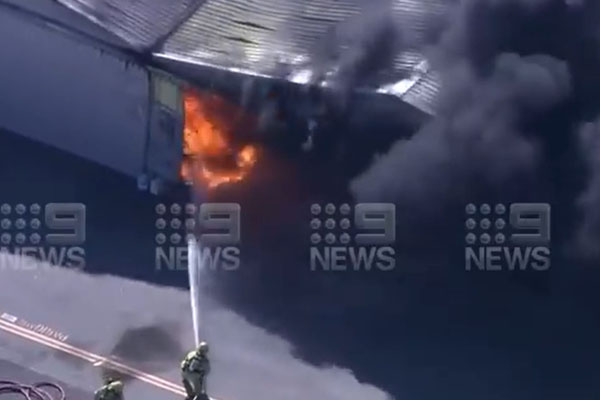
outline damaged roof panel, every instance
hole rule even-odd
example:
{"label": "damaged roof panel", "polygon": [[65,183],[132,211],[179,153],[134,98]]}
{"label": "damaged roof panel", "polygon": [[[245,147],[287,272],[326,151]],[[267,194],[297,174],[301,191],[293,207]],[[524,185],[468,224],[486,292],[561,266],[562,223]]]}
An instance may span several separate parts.
{"label": "damaged roof panel", "polygon": [[251,3],[239,0],[209,0],[167,40],[161,53],[173,57],[183,57],[204,63],[211,62],[226,67],[249,69],[262,74],[278,75],[278,71],[282,65],[294,66],[304,62],[318,41],[335,24],[357,14],[360,10],[358,6],[349,1],[323,0],[308,2],[303,2],[288,0],[275,2],[271,0],[257,0]]}
{"label": "damaged roof panel", "polygon": [[[338,31],[358,31],[364,36],[371,26],[377,28],[377,23],[366,23],[360,19],[374,10],[373,1],[365,0],[103,0],[57,0],[125,40],[135,49],[150,51],[158,58],[200,66],[207,66],[270,78],[286,79],[297,83],[320,82],[335,77],[341,58],[350,59],[361,49],[353,49],[355,38],[344,38],[348,43],[336,43]],[[419,89],[423,84],[423,71],[417,70],[426,62],[423,55],[416,49],[422,45],[432,21],[445,13],[447,0],[390,0],[391,8],[386,15],[392,15],[405,41],[411,43],[410,47],[396,55],[392,66],[375,81],[369,81],[373,90],[393,86],[395,90],[379,92],[394,94],[427,113],[433,108],[432,91],[440,87],[435,74],[427,74],[427,89]],[[411,93],[400,91],[410,89]]]}
{"label": "damaged roof panel", "polygon": [[[323,67],[318,52],[336,27],[362,22],[353,18],[370,11],[367,7],[373,5],[360,0],[316,0],[308,1],[286,0],[257,0],[250,2],[243,0],[208,0],[168,38],[160,52],[161,56],[171,59],[241,71],[251,71],[256,75],[287,79],[299,83],[306,83],[316,76],[315,70]],[[409,41],[416,44],[422,43],[430,23],[444,12],[446,6],[444,0],[393,0],[392,10],[403,35],[407,35]],[[391,70],[386,75],[390,82],[411,79],[422,72],[414,70],[425,61],[423,55],[415,50],[407,49],[396,56]],[[427,112],[434,106],[422,106],[431,102],[430,95],[420,101],[414,101],[414,105]],[[421,91],[417,90],[405,100],[412,103]],[[335,69],[335,62],[330,66]],[[435,80],[433,75],[428,79]]]}

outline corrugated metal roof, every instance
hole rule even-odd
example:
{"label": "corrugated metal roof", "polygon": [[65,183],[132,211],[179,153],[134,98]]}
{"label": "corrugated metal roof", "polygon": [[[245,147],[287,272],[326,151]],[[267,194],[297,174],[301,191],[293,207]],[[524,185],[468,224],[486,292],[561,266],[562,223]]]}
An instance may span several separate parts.
{"label": "corrugated metal roof", "polygon": [[128,47],[127,43],[112,33],[90,21],[80,14],[66,8],[55,0],[37,0],[33,1],[13,0],[0,0],[0,7],[22,13],[25,17],[33,17],[45,25],[51,25],[60,29],[68,28],[69,31],[82,34],[86,36],[107,44],[121,48]]}
{"label": "corrugated metal roof", "polygon": [[421,110],[430,114],[435,114],[437,96],[441,87],[441,83],[438,75],[434,72],[429,72],[420,79],[407,91],[401,96],[403,100]]}
{"label": "corrugated metal roof", "polygon": [[[133,1],[111,0],[57,0],[120,36],[137,49],[154,49],[155,56],[200,65],[206,65],[261,76],[284,79],[303,84],[323,74],[322,70],[314,74],[318,61],[315,51],[331,34],[335,27],[356,22],[352,19],[371,11],[374,5],[373,1],[357,0],[140,0]],[[395,85],[395,89],[380,91],[400,96],[406,101],[427,112],[432,112],[435,93],[439,85],[435,74],[429,74],[426,79],[417,67],[424,64],[424,56],[415,50],[406,50],[396,56],[391,70],[384,74],[386,82],[381,82],[381,88]],[[402,32],[411,42],[418,45],[425,35],[431,20],[446,11],[446,0],[392,0],[391,12]],[[334,75],[336,67],[334,62],[331,66]],[[398,92],[403,88],[412,92]]]}
{"label": "corrugated metal roof", "polygon": [[192,13],[196,8],[202,4],[203,0],[137,0],[133,1],[113,0],[56,0],[64,5],[84,15],[88,18],[109,31],[114,33],[126,41],[133,47],[137,49],[146,49],[151,47],[158,41],[167,35]]}
{"label": "corrugated metal roof", "polygon": [[323,37],[331,27],[344,20],[359,13],[359,7],[350,1],[341,2],[334,0],[302,1],[286,0],[282,1],[262,0],[255,0],[251,2],[226,0],[209,0],[167,40],[161,53],[170,56],[185,57],[189,60],[207,63],[215,63],[223,66],[248,69],[264,74],[278,76],[281,69],[289,71],[290,67],[306,64],[309,60],[309,56],[318,40]]}

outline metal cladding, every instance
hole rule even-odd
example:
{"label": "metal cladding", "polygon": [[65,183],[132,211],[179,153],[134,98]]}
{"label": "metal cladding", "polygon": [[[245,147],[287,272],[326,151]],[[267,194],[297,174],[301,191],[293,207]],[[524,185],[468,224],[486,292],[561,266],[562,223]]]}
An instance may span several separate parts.
{"label": "metal cladding", "polygon": [[57,0],[62,4],[82,14],[107,30],[116,34],[136,49],[141,50],[150,48],[163,38],[168,35],[200,5],[203,0],[138,0],[134,1],[112,0]]}
{"label": "metal cladding", "polygon": [[208,0],[201,8],[168,39],[161,52],[167,56],[205,63],[216,64],[227,67],[254,71],[260,74],[280,77],[291,69],[308,63],[310,55],[316,44],[327,32],[333,26],[360,12],[359,7],[351,1],[340,2],[333,0],[322,0],[310,2],[301,2],[293,0],[258,0],[251,2],[240,0]]}
{"label": "metal cladding", "polygon": [[[318,51],[334,30],[345,24],[348,31],[353,29],[365,36],[374,24],[361,26],[360,17],[374,10],[374,2],[365,0],[173,0],[166,1],[148,0],[129,1],[114,0],[57,0],[79,12],[125,40],[134,48],[149,50],[162,59],[220,68],[264,77],[283,79],[298,83],[323,82],[322,75],[335,76],[337,66],[333,63],[324,71]],[[427,113],[433,113],[436,94],[439,88],[437,75],[429,71],[423,55],[416,51],[423,42],[431,22],[445,12],[447,2],[443,0],[389,0],[388,12],[399,29],[403,40],[411,43],[396,55],[383,80],[369,81],[368,86],[373,90],[398,96],[407,102]],[[343,51],[346,44],[339,44],[332,52]]]}
{"label": "metal cladding", "polygon": [[30,20],[64,32],[74,32],[94,40],[99,41],[108,45],[120,48],[129,48],[128,44],[114,34],[101,27],[77,13],[65,7],[54,0],[39,0],[33,1],[11,0],[0,0],[0,9],[2,12],[7,11],[13,11],[30,18]]}
{"label": "metal cladding", "polygon": [[434,72],[428,72],[419,79],[413,87],[400,96],[403,100],[417,108],[429,114],[434,114],[435,112],[437,95],[440,89],[441,85],[438,75]]}

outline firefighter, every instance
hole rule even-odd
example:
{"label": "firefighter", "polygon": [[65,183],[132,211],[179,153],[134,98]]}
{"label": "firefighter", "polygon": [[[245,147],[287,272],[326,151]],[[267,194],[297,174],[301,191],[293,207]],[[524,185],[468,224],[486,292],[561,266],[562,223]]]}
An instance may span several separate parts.
{"label": "firefighter", "polygon": [[123,383],[119,380],[114,378],[110,378],[106,378],[104,386],[97,390],[94,395],[94,400],[123,400]]}
{"label": "firefighter", "polygon": [[207,342],[201,342],[197,349],[187,354],[181,365],[183,383],[187,394],[187,400],[204,400],[208,399],[206,392],[206,378],[210,370],[210,364],[207,356],[209,348]]}

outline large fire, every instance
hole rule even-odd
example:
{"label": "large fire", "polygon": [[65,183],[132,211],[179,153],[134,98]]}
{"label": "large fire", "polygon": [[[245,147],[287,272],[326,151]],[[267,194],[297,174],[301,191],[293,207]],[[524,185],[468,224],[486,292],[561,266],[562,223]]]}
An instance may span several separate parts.
{"label": "large fire", "polygon": [[188,90],[184,94],[185,123],[184,130],[184,157],[181,169],[181,178],[188,182],[203,184],[211,188],[228,183],[238,182],[244,179],[257,161],[258,151],[256,146],[248,144],[244,145],[235,144],[234,134],[239,133],[242,129],[249,130],[253,129],[256,123],[254,118],[241,109],[214,94],[201,93],[196,91]]}

